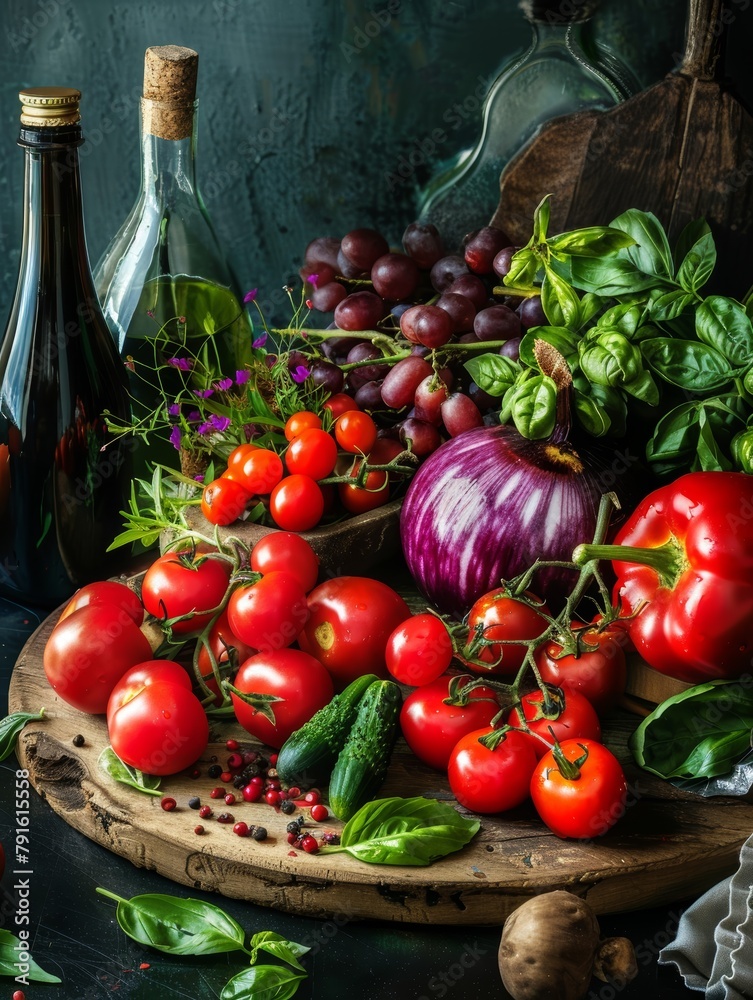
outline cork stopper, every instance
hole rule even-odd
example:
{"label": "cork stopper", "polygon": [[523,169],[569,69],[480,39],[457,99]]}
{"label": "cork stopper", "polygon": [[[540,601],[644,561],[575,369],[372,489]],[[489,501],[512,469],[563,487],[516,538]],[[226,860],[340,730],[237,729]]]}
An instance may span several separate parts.
{"label": "cork stopper", "polygon": [[165,139],[178,140],[188,137],[192,134],[198,63],[198,53],[189,48],[173,45],[147,47],[145,58],[142,103],[143,125],[146,132]]}
{"label": "cork stopper", "polygon": [[18,93],[22,106],[20,120],[23,125],[34,128],[72,125],[80,122],[79,105],[81,94],[77,89],[60,87],[26,88]]}

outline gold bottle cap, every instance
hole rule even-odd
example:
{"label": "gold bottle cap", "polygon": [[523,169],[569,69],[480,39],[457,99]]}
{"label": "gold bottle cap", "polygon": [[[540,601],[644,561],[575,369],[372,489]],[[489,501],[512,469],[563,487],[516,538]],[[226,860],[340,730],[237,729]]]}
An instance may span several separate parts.
{"label": "gold bottle cap", "polygon": [[19,97],[22,104],[21,121],[23,125],[34,127],[53,127],[76,124],[80,121],[79,104],[81,93],[77,89],[60,87],[39,87],[20,90]]}

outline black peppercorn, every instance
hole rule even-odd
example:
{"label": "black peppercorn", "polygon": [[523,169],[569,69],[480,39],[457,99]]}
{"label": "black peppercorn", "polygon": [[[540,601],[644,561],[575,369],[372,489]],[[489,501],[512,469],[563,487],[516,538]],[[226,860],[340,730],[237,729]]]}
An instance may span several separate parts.
{"label": "black peppercorn", "polygon": [[85,738],[82,734],[78,734],[73,737],[72,742],[75,747],[81,747],[85,745]]}

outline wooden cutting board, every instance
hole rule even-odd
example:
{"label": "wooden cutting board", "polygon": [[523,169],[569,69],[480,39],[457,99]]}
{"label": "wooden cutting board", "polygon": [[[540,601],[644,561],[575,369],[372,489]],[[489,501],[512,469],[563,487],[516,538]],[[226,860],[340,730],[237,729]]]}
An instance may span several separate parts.
{"label": "wooden cutting board", "polygon": [[[240,837],[213,819],[201,821],[186,801],[196,795],[220,812],[208,792],[217,783],[205,774],[212,759],[224,760],[226,739],[233,736],[249,747],[257,744],[234,723],[214,724],[211,744],[200,765],[201,777],[177,776],[163,779],[163,790],[179,803],[174,813],[162,811],[159,800],[114,783],[98,768],[97,759],[108,742],[104,718],[84,715],[59,700],[48,686],[42,668],[43,649],[57,614],[48,618],[28,640],[14,668],[9,691],[9,710],[36,712],[44,705],[45,719],[27,724],[18,741],[17,755],[37,792],[68,824],[102,846],[177,883],[292,912],[337,920],[375,918],[389,921],[465,925],[501,925],[508,914],[529,896],[552,889],[567,889],[586,898],[599,914],[666,904],[701,893],[737,869],[740,848],[753,829],[753,803],[735,798],[702,799],[637,770],[624,746],[636,722],[635,716],[621,716],[607,729],[606,740],[623,761],[631,788],[627,812],[607,835],[592,842],[563,841],[548,832],[529,804],[503,816],[482,817],[481,831],[465,849],[426,868],[372,866],[340,854],[325,856],[292,851],[284,830],[290,818],[266,805],[243,803],[226,808],[239,820],[267,827],[270,836],[264,843]],[[452,801],[445,777],[420,764],[401,740],[397,747],[382,795],[420,795]],[[80,733],[85,745],[76,748],[71,741]],[[206,832],[196,836],[194,826],[202,821]],[[338,830],[341,825],[334,821],[319,828]]]}
{"label": "wooden cutting board", "polygon": [[750,243],[753,232],[753,118],[721,81],[723,40],[727,32],[751,30],[752,15],[719,0],[690,0],[685,50],[678,71],[608,112],[586,111],[557,118],[543,126],[501,173],[499,206],[492,222],[504,229],[518,246],[530,239],[533,211],[544,195],[552,192],[550,234],[590,225],[604,225],[630,207],[653,212],[664,225],[673,244],[685,224],[704,216],[713,231],[719,256],[713,284],[716,291],[741,298],[753,283]]}

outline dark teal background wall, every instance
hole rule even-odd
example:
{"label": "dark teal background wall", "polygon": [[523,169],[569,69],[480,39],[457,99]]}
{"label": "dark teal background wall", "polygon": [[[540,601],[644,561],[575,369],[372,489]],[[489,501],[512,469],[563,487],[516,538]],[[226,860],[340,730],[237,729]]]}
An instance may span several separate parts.
{"label": "dark teal background wall", "polygon": [[[0,323],[7,314],[15,280],[21,231],[22,155],[15,143],[19,108],[17,92],[23,86],[66,85],[81,88],[87,145],[82,150],[87,232],[91,259],[95,262],[133,202],[139,182],[138,110],[144,51],[148,45],[176,43],[199,51],[199,180],[207,205],[245,287],[259,286],[261,299],[273,315],[282,308],[281,286],[297,269],[307,242],[317,235],[340,235],[357,225],[376,225],[394,242],[414,215],[415,193],[435,162],[470,144],[480,121],[481,97],[503,60],[526,44],[530,31],[512,0],[150,0],[3,0],[0,27]],[[593,44],[619,52],[645,87],[672,68],[683,41],[686,0],[605,0],[593,24]],[[431,138],[438,128],[446,137],[439,143]]]}

